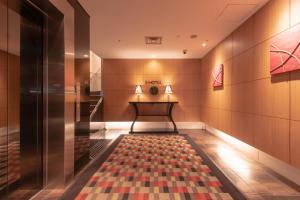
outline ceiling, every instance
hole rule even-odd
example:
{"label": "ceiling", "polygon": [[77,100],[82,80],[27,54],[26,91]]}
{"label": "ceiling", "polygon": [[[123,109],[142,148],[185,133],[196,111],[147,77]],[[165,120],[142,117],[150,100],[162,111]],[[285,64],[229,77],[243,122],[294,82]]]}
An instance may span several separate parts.
{"label": "ceiling", "polygon": [[[244,21],[266,3],[269,0],[78,0],[91,16],[91,50],[103,58],[201,58],[211,49],[234,30]],[[162,36],[162,45],[145,45],[145,36]],[[190,36],[196,34],[197,38],[191,39]],[[207,45],[203,48],[202,43],[207,41]],[[183,49],[187,49],[187,53],[183,54]]]}

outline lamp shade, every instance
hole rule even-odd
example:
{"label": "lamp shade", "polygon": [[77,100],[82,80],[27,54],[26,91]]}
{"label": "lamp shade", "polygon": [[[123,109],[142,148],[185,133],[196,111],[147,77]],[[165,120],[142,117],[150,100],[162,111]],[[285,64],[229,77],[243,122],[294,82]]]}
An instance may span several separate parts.
{"label": "lamp shade", "polygon": [[137,94],[142,94],[142,90],[141,85],[136,85],[135,92]]}
{"label": "lamp shade", "polygon": [[173,94],[172,89],[170,85],[167,85],[165,89],[165,94],[172,94],[172,92]]}

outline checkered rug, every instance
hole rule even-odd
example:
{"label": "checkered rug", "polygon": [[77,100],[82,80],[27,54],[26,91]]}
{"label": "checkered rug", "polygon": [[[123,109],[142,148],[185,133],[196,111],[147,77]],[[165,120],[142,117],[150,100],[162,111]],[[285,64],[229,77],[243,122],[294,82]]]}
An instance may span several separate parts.
{"label": "checkered rug", "polygon": [[213,173],[210,167],[206,165],[196,151],[183,135],[125,135],[115,149],[90,179],[77,196],[77,200],[136,200],[193,200],[191,199],[200,200],[225,200],[233,199],[231,195],[223,190],[223,184]]}

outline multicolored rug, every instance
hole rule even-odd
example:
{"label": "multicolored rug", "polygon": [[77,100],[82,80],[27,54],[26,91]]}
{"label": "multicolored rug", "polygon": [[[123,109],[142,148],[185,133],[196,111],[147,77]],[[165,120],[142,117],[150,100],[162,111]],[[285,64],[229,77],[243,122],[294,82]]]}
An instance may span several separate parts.
{"label": "multicolored rug", "polygon": [[78,200],[140,200],[202,200],[214,200],[245,199],[243,196],[203,153],[198,146],[194,144],[188,136],[184,135],[124,135],[114,150],[105,161],[84,186],[76,198]]}

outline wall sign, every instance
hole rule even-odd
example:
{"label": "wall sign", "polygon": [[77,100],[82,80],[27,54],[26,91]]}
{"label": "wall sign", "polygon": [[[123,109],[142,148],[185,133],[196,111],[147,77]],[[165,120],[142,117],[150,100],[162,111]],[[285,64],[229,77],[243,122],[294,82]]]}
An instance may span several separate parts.
{"label": "wall sign", "polygon": [[145,84],[151,84],[152,85],[157,84],[161,84],[161,81],[157,80],[147,80],[146,79]]}
{"label": "wall sign", "polygon": [[270,71],[271,75],[273,75],[283,73],[300,69],[300,25],[298,25],[276,36],[271,40],[270,49]]}
{"label": "wall sign", "polygon": [[224,69],[223,64],[220,64],[215,66],[212,74],[213,78],[213,87],[219,87],[223,86],[223,73],[224,75],[223,69],[223,67]]}

